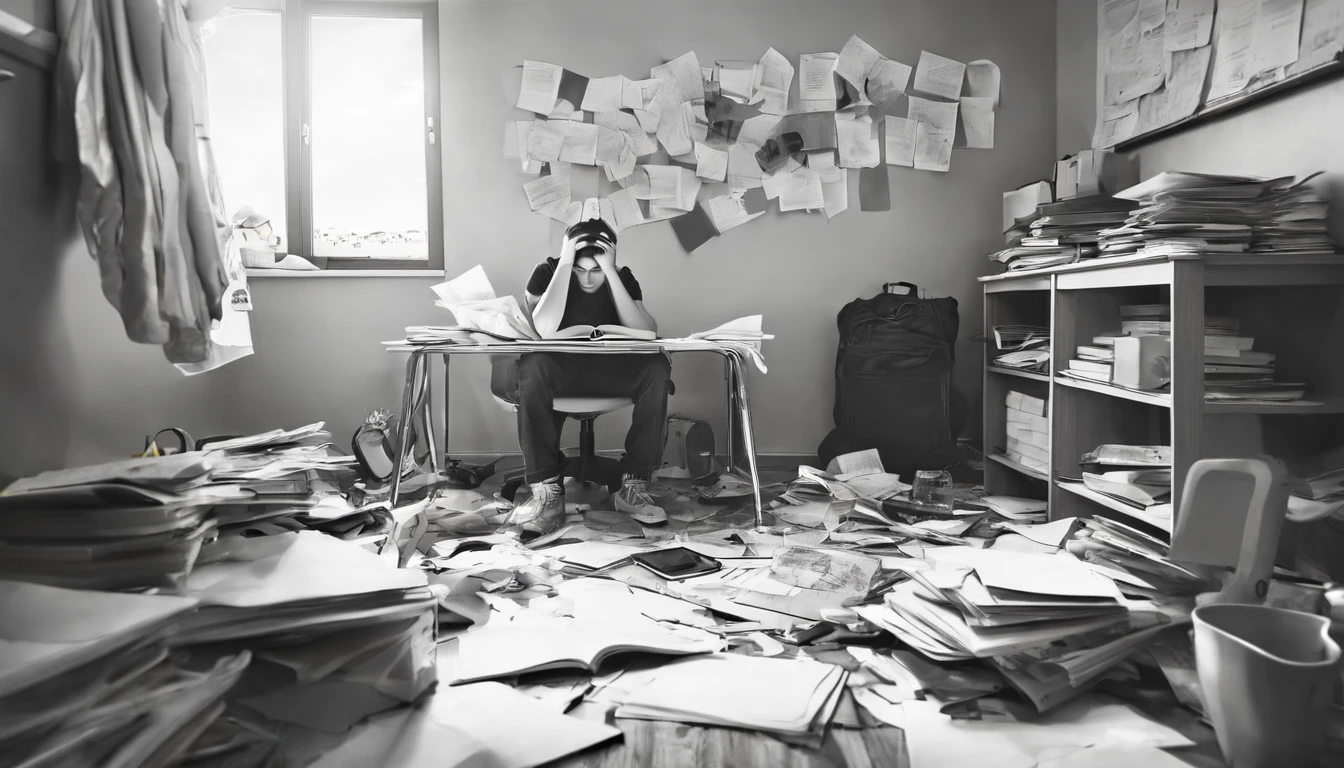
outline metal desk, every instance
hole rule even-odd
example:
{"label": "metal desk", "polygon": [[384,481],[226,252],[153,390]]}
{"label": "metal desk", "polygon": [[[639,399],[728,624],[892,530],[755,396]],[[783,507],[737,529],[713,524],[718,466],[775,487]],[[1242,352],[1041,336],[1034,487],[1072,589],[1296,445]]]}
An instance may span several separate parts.
{"label": "metal desk", "polygon": [[[756,527],[763,526],[763,508],[752,421],[745,375],[748,354],[741,350],[709,341],[676,339],[647,342],[535,341],[474,345],[461,344],[401,345],[387,347],[392,352],[409,352],[401,413],[398,423],[396,457],[404,457],[408,449],[409,434],[407,428],[416,405],[423,397],[424,417],[431,458],[431,468],[437,472],[439,468],[429,416],[429,357],[436,356],[443,358],[445,370],[443,447],[447,458],[450,417],[450,407],[448,397],[450,360],[453,355],[525,354],[535,352],[589,354],[653,354],[683,352],[712,352],[724,357],[728,394],[728,424],[727,447],[728,472],[752,483]],[[748,466],[746,477],[742,476],[736,463],[735,431],[740,424]],[[390,502],[394,509],[399,501],[401,473],[395,472],[392,482]]]}

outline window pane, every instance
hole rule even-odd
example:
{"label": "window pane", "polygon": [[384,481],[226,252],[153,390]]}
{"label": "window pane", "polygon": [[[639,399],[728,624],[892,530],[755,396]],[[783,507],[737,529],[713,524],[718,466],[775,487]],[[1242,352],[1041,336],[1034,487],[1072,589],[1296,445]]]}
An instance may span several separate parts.
{"label": "window pane", "polygon": [[355,257],[428,260],[428,198],[426,172],[426,138],[422,27],[421,19],[313,16],[310,27],[312,202],[314,255],[321,257]]}
{"label": "window pane", "polygon": [[282,27],[280,13],[247,11],[222,14],[202,26],[208,80],[211,141],[228,215],[232,217],[246,206],[271,222],[272,236],[280,238],[275,249],[287,253],[286,240]]}

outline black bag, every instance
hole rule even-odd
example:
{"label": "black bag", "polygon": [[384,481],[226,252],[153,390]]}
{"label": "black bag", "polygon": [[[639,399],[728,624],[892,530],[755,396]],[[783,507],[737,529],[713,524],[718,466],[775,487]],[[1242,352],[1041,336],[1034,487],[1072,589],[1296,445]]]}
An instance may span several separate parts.
{"label": "black bag", "polygon": [[[916,469],[943,469],[959,462],[956,439],[964,425],[964,402],[956,402],[950,382],[959,323],[956,298],[920,299],[916,285],[903,283],[886,283],[882,294],[869,299],[856,299],[842,308],[837,317],[840,338],[836,364],[835,428],[822,442],[817,452],[823,467],[840,454],[875,448],[879,451],[886,471],[898,474],[909,483]],[[891,292],[896,285],[908,289],[904,294]]]}

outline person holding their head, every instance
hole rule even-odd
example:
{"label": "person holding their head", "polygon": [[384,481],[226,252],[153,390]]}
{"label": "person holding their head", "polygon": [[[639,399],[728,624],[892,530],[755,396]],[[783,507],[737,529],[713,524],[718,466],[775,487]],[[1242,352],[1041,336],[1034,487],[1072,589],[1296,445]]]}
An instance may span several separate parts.
{"label": "person holding their head", "polygon": [[[496,359],[491,377],[494,394],[517,405],[518,436],[532,496],[515,508],[507,525],[527,537],[541,535],[555,529],[564,519],[564,478],[559,475],[564,458],[559,445],[564,416],[552,410],[555,397],[629,396],[634,402],[631,425],[626,438],[622,486],[614,499],[615,508],[644,524],[664,524],[668,518],[647,491],[648,480],[661,463],[670,381],[670,362],[665,354],[610,354],[528,353],[516,359]],[[641,288],[630,269],[616,264],[616,233],[600,218],[577,223],[568,229],[558,257],[549,258],[535,268],[526,287],[525,301],[538,334],[545,338],[574,325],[615,325],[656,333],[658,324],[644,306]]]}

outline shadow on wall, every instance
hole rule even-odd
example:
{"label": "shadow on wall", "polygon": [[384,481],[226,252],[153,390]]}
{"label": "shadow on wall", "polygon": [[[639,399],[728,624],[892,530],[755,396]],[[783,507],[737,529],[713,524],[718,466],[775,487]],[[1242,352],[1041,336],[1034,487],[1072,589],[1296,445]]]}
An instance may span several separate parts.
{"label": "shadow on wall", "polygon": [[73,346],[60,313],[57,291],[66,260],[84,251],[74,218],[75,176],[54,161],[50,146],[51,127],[50,78],[47,73],[0,54],[0,68],[12,70],[17,77],[0,85],[0,284],[5,290],[0,306],[0,422],[5,433],[0,438],[0,486],[17,477],[65,464],[70,436]]}

